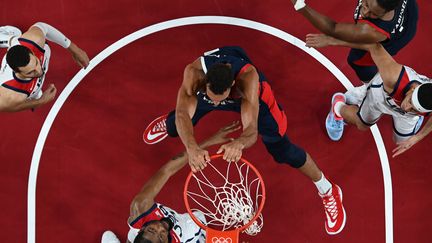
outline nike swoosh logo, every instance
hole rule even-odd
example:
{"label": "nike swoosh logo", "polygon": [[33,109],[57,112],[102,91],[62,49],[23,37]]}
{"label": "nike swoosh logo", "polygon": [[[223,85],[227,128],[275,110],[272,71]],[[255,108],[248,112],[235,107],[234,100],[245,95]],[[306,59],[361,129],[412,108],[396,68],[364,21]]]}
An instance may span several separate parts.
{"label": "nike swoosh logo", "polygon": [[146,138],[147,136],[147,139],[151,141],[160,136],[165,134],[166,135],[168,134],[165,132],[161,132],[153,133],[152,135],[151,131],[147,134]]}
{"label": "nike swoosh logo", "polygon": [[327,212],[326,211],[326,215],[329,228],[333,228],[336,224],[336,219],[333,223],[333,221],[330,216],[329,216]]}

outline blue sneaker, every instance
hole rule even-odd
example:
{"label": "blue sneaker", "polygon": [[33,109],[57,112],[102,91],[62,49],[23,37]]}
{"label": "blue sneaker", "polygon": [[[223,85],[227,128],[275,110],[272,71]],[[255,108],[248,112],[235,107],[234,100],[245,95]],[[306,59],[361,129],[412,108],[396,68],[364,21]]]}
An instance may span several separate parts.
{"label": "blue sneaker", "polygon": [[342,93],[337,93],[333,95],[331,109],[326,119],[326,127],[327,133],[331,140],[335,141],[339,141],[341,138],[343,134],[344,126],[344,121],[342,117],[337,117],[335,113],[334,112],[334,105],[338,102],[344,102],[345,104],[346,100],[345,95]]}

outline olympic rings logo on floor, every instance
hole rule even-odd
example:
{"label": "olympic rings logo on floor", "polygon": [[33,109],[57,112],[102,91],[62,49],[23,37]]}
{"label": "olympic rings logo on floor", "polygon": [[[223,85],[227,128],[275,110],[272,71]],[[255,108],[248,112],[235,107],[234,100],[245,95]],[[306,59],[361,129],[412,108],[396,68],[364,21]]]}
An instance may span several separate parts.
{"label": "olympic rings logo on floor", "polygon": [[213,237],[212,239],[212,243],[231,243],[233,242],[231,238],[217,237]]}

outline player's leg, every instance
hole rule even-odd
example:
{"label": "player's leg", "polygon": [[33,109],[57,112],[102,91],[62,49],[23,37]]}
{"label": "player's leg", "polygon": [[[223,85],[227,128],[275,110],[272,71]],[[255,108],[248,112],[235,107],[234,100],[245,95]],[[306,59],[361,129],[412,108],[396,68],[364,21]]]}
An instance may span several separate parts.
{"label": "player's leg", "polygon": [[[143,140],[148,144],[154,144],[160,142],[168,136],[173,137],[178,137],[177,129],[175,123],[175,110],[167,114],[159,117],[154,120],[148,125],[143,134]],[[212,105],[207,104],[199,99],[195,110],[193,114],[191,114],[192,118],[192,124],[195,126],[202,117],[214,109]]]}
{"label": "player's leg", "polygon": [[[166,123],[168,135],[171,137],[176,137],[179,135],[178,134],[175,122],[175,110],[171,112],[170,112],[167,117]],[[200,119],[213,110],[211,109],[202,109],[201,107],[197,107],[194,114],[193,115],[191,120],[194,127],[197,123],[198,123]]]}
{"label": "player's leg", "polygon": [[343,229],[346,220],[345,211],[342,204],[342,192],[339,186],[330,182],[316,164],[309,154],[308,154],[300,147],[291,142],[285,133],[287,124],[285,115],[279,104],[268,106],[266,100],[260,100],[260,111],[258,119],[258,127],[259,133],[262,137],[263,143],[276,162],[290,165],[292,167],[297,169],[313,181],[317,188],[322,199],[326,215],[325,228],[328,234],[337,234]]}
{"label": "player's leg", "polygon": [[11,39],[14,37],[18,37],[22,35],[22,33],[17,27],[11,26],[1,26],[0,29],[0,48],[9,48],[10,46]]}

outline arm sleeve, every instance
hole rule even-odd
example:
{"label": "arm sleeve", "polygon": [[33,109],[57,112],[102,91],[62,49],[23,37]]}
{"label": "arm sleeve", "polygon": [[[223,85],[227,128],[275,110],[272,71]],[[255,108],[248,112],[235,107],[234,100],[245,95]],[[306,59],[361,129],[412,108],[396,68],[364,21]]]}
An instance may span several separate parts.
{"label": "arm sleeve", "polygon": [[46,38],[47,39],[65,48],[67,48],[70,46],[71,42],[65,35],[55,28],[50,25],[47,24],[42,22],[39,22],[33,25],[34,26],[40,29],[44,34]]}

